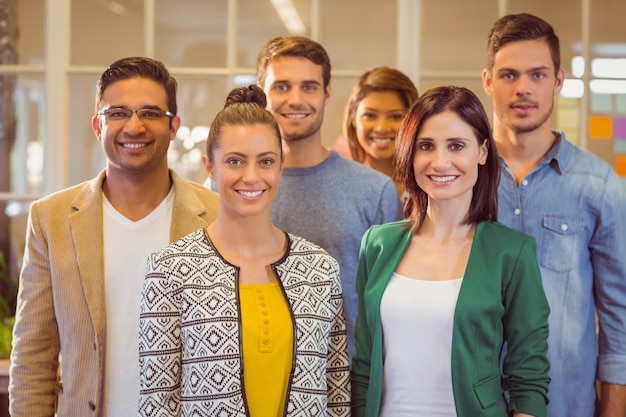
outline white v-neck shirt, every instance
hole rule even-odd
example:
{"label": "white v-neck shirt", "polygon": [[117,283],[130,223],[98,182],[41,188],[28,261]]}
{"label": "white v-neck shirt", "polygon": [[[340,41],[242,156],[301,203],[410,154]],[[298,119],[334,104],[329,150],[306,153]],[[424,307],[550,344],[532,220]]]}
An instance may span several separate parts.
{"label": "white v-neck shirt", "polygon": [[420,280],[406,277],[394,273],[385,289],[381,302],[381,317],[383,332],[384,382],[380,417],[457,417],[452,389],[451,370],[451,348],[454,313],[462,279],[439,281]]}
{"label": "white v-neck shirt", "polygon": [[116,210],[105,197],[103,206],[104,212],[104,259],[106,324],[105,335],[105,359],[103,413],[103,417],[113,417],[137,415],[139,399],[139,381],[140,377],[138,350],[140,302],[148,255],[170,244],[170,232],[174,195],[173,187],[165,198],[150,214],[138,221],[131,221]]}

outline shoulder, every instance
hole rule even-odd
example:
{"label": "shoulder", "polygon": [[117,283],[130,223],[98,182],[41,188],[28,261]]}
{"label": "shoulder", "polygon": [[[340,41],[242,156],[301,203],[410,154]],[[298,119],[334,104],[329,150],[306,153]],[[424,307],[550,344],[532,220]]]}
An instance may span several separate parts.
{"label": "shoulder", "polygon": [[91,179],[70,187],[54,192],[39,199],[34,202],[30,207],[49,208],[52,210],[61,210],[64,205],[69,211],[74,206],[80,207],[82,203],[100,198],[102,191],[102,183],[105,177],[105,172],[103,171],[96,177]]}
{"label": "shoulder", "polygon": [[194,195],[196,197],[205,202],[208,202],[212,204],[219,204],[219,195],[215,192],[210,190],[203,185],[192,181],[186,180],[177,175],[174,171],[171,171],[171,175],[176,192],[177,193]]}
{"label": "shoulder", "polygon": [[355,161],[341,156],[336,152],[334,150],[329,158],[333,158],[332,160],[333,164],[337,169],[345,172],[351,174],[351,180],[355,180],[355,176],[359,182],[366,183],[370,183],[372,182],[382,184],[392,181],[390,177],[380,172]]}
{"label": "shoulder", "polygon": [[197,257],[205,257],[210,251],[212,255],[212,247],[208,242],[204,227],[188,234],[164,247],[151,255],[155,259],[169,258],[175,256],[200,255]]}
{"label": "shoulder", "polygon": [[307,253],[313,255],[330,256],[326,250],[320,246],[300,236],[288,233],[289,242],[290,254],[303,253]]}
{"label": "shoulder", "polygon": [[402,220],[371,226],[366,233],[367,239],[372,240],[380,239],[387,240],[394,240],[401,236],[411,232],[412,225],[409,219],[404,219]]}
{"label": "shoulder", "polygon": [[333,269],[337,271],[339,270],[339,266],[337,260],[332,256],[322,247],[300,236],[288,233],[289,243],[289,250],[287,256],[287,261],[297,259],[304,260],[304,263],[316,268],[325,265],[324,269]]}
{"label": "shoulder", "polygon": [[521,231],[515,230],[499,222],[486,221],[478,224],[476,228],[475,237],[475,242],[480,250],[490,252],[501,253],[504,251],[511,250],[516,253],[525,248],[530,250],[534,253],[536,245],[534,237]]}
{"label": "shoulder", "polygon": [[557,132],[562,135],[558,157],[563,158],[566,172],[573,173],[581,173],[587,175],[598,176],[604,178],[610,175],[616,175],[611,165],[596,155],[566,140],[565,135],[561,132]]}

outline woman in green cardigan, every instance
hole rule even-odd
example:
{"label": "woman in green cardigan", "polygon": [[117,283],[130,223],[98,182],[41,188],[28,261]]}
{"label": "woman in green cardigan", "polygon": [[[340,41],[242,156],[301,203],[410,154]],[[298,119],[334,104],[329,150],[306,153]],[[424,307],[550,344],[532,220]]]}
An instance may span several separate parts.
{"label": "woman in green cardigan", "polygon": [[438,87],[425,92],[406,114],[396,140],[397,171],[409,196],[405,209],[406,220],[370,228],[363,238],[357,280],[359,303],[356,327],[356,353],[352,366],[353,415],[357,417],[419,417],[426,416],[465,417],[546,416],[549,362],[546,358],[549,308],[543,291],[533,238],[497,223],[497,193],[499,177],[499,160],[485,112],[478,98],[469,89],[458,87]]}

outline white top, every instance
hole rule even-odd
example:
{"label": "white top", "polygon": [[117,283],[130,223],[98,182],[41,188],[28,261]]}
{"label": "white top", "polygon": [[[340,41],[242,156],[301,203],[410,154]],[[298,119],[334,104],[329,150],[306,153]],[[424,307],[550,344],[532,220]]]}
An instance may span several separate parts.
{"label": "white top", "polygon": [[173,186],[166,198],[148,215],[139,221],[133,222],[117,211],[104,196],[104,258],[106,327],[105,344],[105,359],[103,413],[103,417],[113,417],[137,415],[139,400],[139,366],[138,347],[141,292],[145,275],[147,258],[152,253],[168,245],[170,241],[170,231],[174,194]]}
{"label": "white top", "polygon": [[394,273],[385,289],[381,302],[381,316],[383,332],[384,382],[380,417],[456,417],[451,378],[451,348],[454,313],[462,278],[452,280],[440,281],[419,280],[406,277]]}

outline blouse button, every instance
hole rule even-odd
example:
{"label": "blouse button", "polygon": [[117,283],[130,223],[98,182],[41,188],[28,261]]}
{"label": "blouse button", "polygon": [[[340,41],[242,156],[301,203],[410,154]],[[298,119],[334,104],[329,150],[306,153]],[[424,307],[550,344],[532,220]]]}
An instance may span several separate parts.
{"label": "blouse button", "polygon": [[568,225],[564,223],[564,224],[561,225],[561,230],[563,231],[567,231],[568,229]]}

